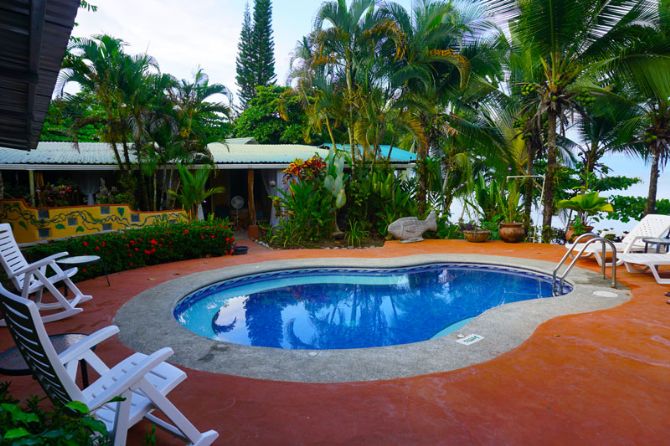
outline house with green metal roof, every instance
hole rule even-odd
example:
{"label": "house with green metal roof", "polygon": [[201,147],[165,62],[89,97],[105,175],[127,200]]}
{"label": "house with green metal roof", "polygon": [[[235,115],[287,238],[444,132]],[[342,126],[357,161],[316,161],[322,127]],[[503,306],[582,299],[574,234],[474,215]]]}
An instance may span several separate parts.
{"label": "house with green metal roof", "polygon": [[[388,160],[393,165],[398,166],[404,164],[404,163],[408,165],[416,162],[416,154],[400,148],[389,145],[379,145],[379,156],[384,159]],[[337,149],[351,154],[350,144],[337,144]],[[334,145],[331,143],[326,143],[321,146],[328,149],[329,149]],[[359,154],[361,153],[362,149],[359,145]]]}
{"label": "house with green metal roof", "polygon": [[[224,188],[224,193],[213,195],[205,210],[221,217],[230,217],[240,221],[242,227],[257,220],[274,221],[272,202],[269,197],[278,194],[277,188],[283,186],[283,170],[296,159],[308,159],[315,155],[325,158],[329,152],[327,148],[304,145],[277,145],[257,144],[253,138],[234,138],[221,143],[213,143],[208,145],[212,163],[218,172],[210,178],[211,187],[220,186]],[[70,142],[40,142],[35,150],[25,151],[0,147],[0,168],[6,191],[22,191],[21,195],[27,197],[34,207],[38,205],[39,192],[45,185],[61,183],[65,181],[75,183],[85,198],[84,204],[96,204],[96,196],[103,187],[116,185],[119,168],[111,144],[95,142],[80,143],[76,146]],[[408,152],[392,149],[390,161],[398,170],[410,167],[414,160]],[[244,203],[242,209],[232,209],[231,204],[233,197],[240,197]],[[130,162],[136,163],[132,153]],[[172,165],[161,168],[171,169]]]}

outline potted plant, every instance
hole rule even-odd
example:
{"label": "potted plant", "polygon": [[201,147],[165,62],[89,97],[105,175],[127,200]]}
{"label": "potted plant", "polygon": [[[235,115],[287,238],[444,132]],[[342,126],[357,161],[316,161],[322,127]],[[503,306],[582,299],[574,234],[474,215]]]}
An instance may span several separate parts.
{"label": "potted plant", "polygon": [[489,240],[491,236],[491,231],[489,230],[482,229],[474,223],[469,223],[467,224],[460,224],[461,230],[465,238],[468,242],[479,243],[485,242]]}
{"label": "potted plant", "polygon": [[600,197],[598,191],[591,191],[582,193],[568,200],[562,200],[557,203],[558,209],[568,209],[574,211],[576,215],[566,232],[566,239],[569,243],[577,236],[593,231],[593,227],[588,223],[588,217],[596,215],[602,212],[610,213],[614,211],[613,207],[604,197]]}
{"label": "potted plant", "polygon": [[500,208],[503,212],[503,218],[499,225],[499,236],[504,242],[511,243],[516,243],[522,241],[525,237],[526,231],[521,221],[520,193],[515,183],[509,183],[507,196],[501,190],[498,199]]}

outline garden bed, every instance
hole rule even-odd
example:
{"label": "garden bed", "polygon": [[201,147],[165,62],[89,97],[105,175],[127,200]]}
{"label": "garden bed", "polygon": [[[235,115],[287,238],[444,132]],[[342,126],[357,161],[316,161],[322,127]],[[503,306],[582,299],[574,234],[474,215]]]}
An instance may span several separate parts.
{"label": "garden bed", "polygon": [[36,245],[23,249],[24,254],[29,261],[35,261],[53,254],[66,251],[72,256],[87,255],[99,255],[103,261],[86,267],[82,267],[77,275],[78,280],[94,277],[104,274],[105,270],[110,273],[147,266],[189,259],[219,256],[232,254],[235,241],[232,229],[227,220],[216,220],[212,221],[154,225],[138,229],[81,236]]}

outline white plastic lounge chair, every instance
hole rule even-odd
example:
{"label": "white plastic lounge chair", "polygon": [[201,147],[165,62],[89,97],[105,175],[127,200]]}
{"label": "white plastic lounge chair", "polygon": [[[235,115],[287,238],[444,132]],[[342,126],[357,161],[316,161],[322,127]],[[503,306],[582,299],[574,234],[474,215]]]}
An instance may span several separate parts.
{"label": "white plastic lounge chair", "polygon": [[[647,269],[650,270],[658,284],[670,285],[670,278],[665,278],[661,277],[657,267],[664,266],[670,266],[670,253],[661,254],[655,253],[642,253],[640,254],[623,254],[621,258],[625,265],[628,272],[633,273],[641,273],[646,272]],[[639,268],[639,266],[643,266],[643,268]]]}
{"label": "white plastic lounge chair", "polygon": [[[2,223],[0,227],[0,261],[7,275],[23,298],[28,298],[33,296],[38,308],[49,313],[42,316],[43,322],[47,323],[69,317],[84,310],[76,306],[91,299],[90,295],[83,294],[70,278],[78,272],[77,267],[64,270],[56,263],[57,259],[67,256],[67,252],[58,253],[30,264],[26,260],[19,248],[12,233],[11,226],[7,223]],[[57,286],[61,282],[71,293],[72,297],[68,300]],[[49,291],[55,300],[47,303],[42,301],[43,295],[45,289]],[[0,319],[0,326],[6,326],[4,321]],[[48,276],[48,267],[52,270],[52,274]]]}
{"label": "white plastic lounge chair", "polygon": [[[127,430],[144,418],[197,446],[206,446],[212,444],[218,436],[218,432],[212,430],[202,433],[166,398],[167,394],[186,378],[186,373],[164,361],[174,353],[170,348],[164,348],[148,356],[140,353],[135,353],[110,369],[92,350],[94,346],[118,333],[118,327],[110,326],[97,331],[61,353],[57,354],[46,332],[35,302],[14,295],[0,286],[0,300],[9,328],[18,348],[36,379],[54,404],[64,405],[72,401],[80,401],[88,407],[93,415],[105,423],[113,438],[115,446],[126,446]],[[83,390],[78,387],[75,380],[80,360],[86,361],[101,377]],[[171,423],[164,421],[151,413],[157,408]],[[108,402],[116,397],[124,398],[119,402]]]}
{"label": "white plastic lounge chair", "polygon": [[[652,214],[648,214],[625,236],[621,242],[614,243],[617,250],[617,266],[623,264],[620,254],[639,252],[644,251],[645,244],[641,239],[648,238],[659,238],[665,236],[670,230],[670,215]],[[605,259],[602,258],[602,245],[599,243],[595,243],[588,246],[583,255],[585,257],[593,255],[600,266]],[[585,243],[579,243],[577,244],[565,244],[566,249],[571,250],[575,255],[584,247]],[[611,248],[608,245],[606,250],[611,252]],[[611,262],[605,265],[610,266]]]}

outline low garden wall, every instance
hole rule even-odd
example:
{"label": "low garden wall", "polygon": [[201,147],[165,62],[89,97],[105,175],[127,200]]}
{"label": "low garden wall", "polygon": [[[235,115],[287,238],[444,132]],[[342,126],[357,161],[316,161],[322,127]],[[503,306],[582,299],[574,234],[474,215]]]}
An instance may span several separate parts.
{"label": "low garden wall", "polygon": [[178,223],[187,221],[186,213],[182,210],[178,210],[154,212],[143,212],[132,210],[128,204],[109,204],[40,208],[30,207],[24,200],[0,200],[0,221],[10,223],[16,239],[18,243],[31,243],[44,240],[54,240],[79,235],[93,234],[102,232],[138,228],[163,223]]}

